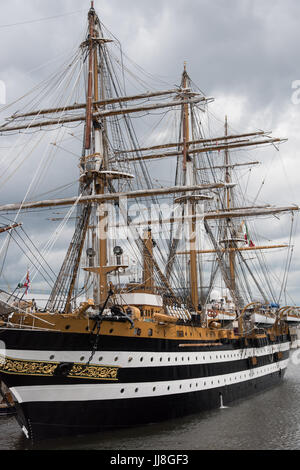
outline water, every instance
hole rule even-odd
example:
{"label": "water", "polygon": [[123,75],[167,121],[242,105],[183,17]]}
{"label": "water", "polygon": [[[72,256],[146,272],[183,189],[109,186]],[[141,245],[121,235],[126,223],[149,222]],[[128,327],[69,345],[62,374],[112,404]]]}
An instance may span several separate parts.
{"label": "water", "polygon": [[105,432],[87,436],[59,439],[32,444],[26,439],[16,422],[14,417],[0,417],[0,450],[116,450],[120,451],[135,450],[192,450],[300,450],[300,365],[296,365],[290,362],[284,381],[276,387],[252,397],[242,400],[223,408],[157,424],[133,428]]}

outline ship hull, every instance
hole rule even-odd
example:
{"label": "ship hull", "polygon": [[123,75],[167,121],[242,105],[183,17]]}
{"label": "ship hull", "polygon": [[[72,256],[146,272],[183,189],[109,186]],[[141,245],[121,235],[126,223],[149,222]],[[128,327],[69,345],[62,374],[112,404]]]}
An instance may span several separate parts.
{"label": "ship hull", "polygon": [[81,435],[89,433],[95,433],[113,428],[119,428],[150,424],[194,414],[202,411],[219,408],[221,404],[220,399],[222,393],[223,404],[226,406],[236,400],[247,397],[255,393],[265,390],[278,384],[283,379],[284,371],[266,375],[261,378],[234,385],[204,391],[181,394],[168,395],[152,398],[135,398],[120,400],[98,400],[59,402],[29,402],[25,404],[18,405],[18,421],[27,437],[33,440],[39,440],[74,435]]}
{"label": "ship hull", "polygon": [[[276,385],[282,380],[288,363],[290,343],[285,334],[273,341],[256,339],[246,345],[242,340],[227,341],[222,344],[189,342],[188,347],[183,347],[182,341],[144,338],[115,338],[101,337],[95,354],[84,375],[76,375],[76,371],[84,369],[77,364],[91,357],[89,335],[44,333],[43,348],[36,335],[37,342],[31,342],[32,332],[23,332],[22,341],[18,337],[22,332],[6,330],[7,357],[10,358],[1,373],[1,378],[9,387],[16,401],[17,418],[26,436],[33,440],[37,440],[62,436],[95,433],[109,428],[142,425],[175,418],[219,407]],[[52,370],[62,364],[70,366],[66,375]],[[62,348],[63,343],[73,345],[73,349]],[[48,345],[58,343],[60,347],[50,349]],[[22,349],[17,349],[15,344],[21,344]]]}

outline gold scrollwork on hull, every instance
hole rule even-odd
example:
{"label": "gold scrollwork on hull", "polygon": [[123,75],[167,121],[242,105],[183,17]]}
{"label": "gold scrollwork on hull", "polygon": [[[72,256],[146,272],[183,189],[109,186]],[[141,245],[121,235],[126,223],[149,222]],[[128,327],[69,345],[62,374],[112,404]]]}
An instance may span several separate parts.
{"label": "gold scrollwork on hull", "polygon": [[104,379],[117,380],[117,375],[118,369],[117,367],[99,366],[87,366],[80,364],[74,364],[68,376],[71,377],[80,377],[98,379]]}
{"label": "gold scrollwork on hull", "polygon": [[5,358],[5,360],[0,362],[0,371],[6,373],[10,373],[30,375],[42,375],[51,376],[59,363],[54,363],[35,361],[26,361],[9,358]]}
{"label": "gold scrollwork on hull", "polygon": [[[53,376],[59,363],[55,362],[29,361],[4,357],[6,358],[1,357],[0,364],[0,372],[9,374],[24,375],[47,376]],[[117,380],[118,367],[117,367],[77,364],[75,362],[66,377],[73,378],[82,378],[104,380]]]}

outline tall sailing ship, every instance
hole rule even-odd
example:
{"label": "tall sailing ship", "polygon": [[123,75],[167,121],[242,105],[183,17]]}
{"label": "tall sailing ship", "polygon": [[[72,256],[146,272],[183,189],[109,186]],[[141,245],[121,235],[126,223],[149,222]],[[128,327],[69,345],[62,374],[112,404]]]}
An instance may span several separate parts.
{"label": "tall sailing ship", "polygon": [[[19,283],[18,288],[0,291],[0,337],[3,349],[0,364],[0,380],[5,383],[14,399],[19,424],[27,437],[33,439],[97,432],[109,427],[128,426],[164,420],[217,407],[279,383],[287,368],[290,346],[290,326],[300,323],[299,311],[293,304],[281,306],[292,250],[293,219],[299,208],[294,205],[282,207],[252,202],[238,172],[258,165],[257,161],[232,160],[238,151],[278,145],[283,141],[263,131],[231,132],[227,117],[222,124],[222,132],[212,137],[205,122],[213,99],[205,96],[189,77],[185,63],[180,84],[167,89],[127,93],[130,81],[144,85],[147,75],[139,77],[125,64],[130,61],[120,48],[118,41],[99,20],[92,2],[88,15],[87,34],[65,72],[56,74],[31,93],[18,101],[18,109],[0,128],[2,139],[24,139],[19,156],[34,152],[36,135],[51,136],[50,150],[40,157],[46,168],[54,152],[64,151],[64,142],[69,140],[79,168],[78,195],[59,199],[28,200],[29,190],[21,203],[0,205],[0,212],[11,220],[10,244],[26,234],[23,219],[37,211],[68,209],[50,241],[42,248],[29,236],[23,249],[29,258],[29,272],[41,277],[52,287],[46,303],[42,306],[27,293],[30,278]],[[292,218],[288,243],[271,245],[260,241],[254,224],[259,221],[259,230],[268,229],[263,220],[282,216]],[[72,222],[74,230],[58,274],[51,267],[51,249],[59,234],[67,233]],[[282,281],[274,287],[272,270],[265,262],[270,253],[284,254],[286,268]],[[38,99],[42,102],[57,93],[54,105],[37,107]],[[148,140],[140,144],[144,121],[148,119]],[[14,156],[20,148],[12,141]]]}

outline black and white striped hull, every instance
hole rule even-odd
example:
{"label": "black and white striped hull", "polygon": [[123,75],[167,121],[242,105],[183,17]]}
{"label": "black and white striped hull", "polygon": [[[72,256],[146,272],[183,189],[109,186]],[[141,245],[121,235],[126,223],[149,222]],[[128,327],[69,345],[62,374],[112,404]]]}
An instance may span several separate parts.
{"label": "black and white striped hull", "polygon": [[[118,368],[117,380],[92,379],[64,376],[48,376],[21,374],[2,374],[1,378],[7,383],[17,402],[18,419],[26,435],[32,439],[39,439],[66,435],[96,432],[112,427],[129,426],[155,422],[219,407],[221,394],[224,406],[233,401],[277,384],[283,377],[288,361],[290,343],[286,337],[277,338],[273,343],[242,345],[236,342],[215,346],[202,344],[180,349],[180,342],[140,338],[120,340],[118,350],[107,338],[101,337],[98,349],[91,362],[95,366],[113,366]],[[29,349],[30,334],[21,349],[13,348],[6,351],[7,356],[19,360],[66,363],[86,363],[92,352],[87,348],[79,350],[75,337],[73,340],[77,347],[69,350],[51,349],[45,335],[43,349]],[[56,334],[52,333],[51,344]],[[72,340],[70,333],[67,340]]]}

